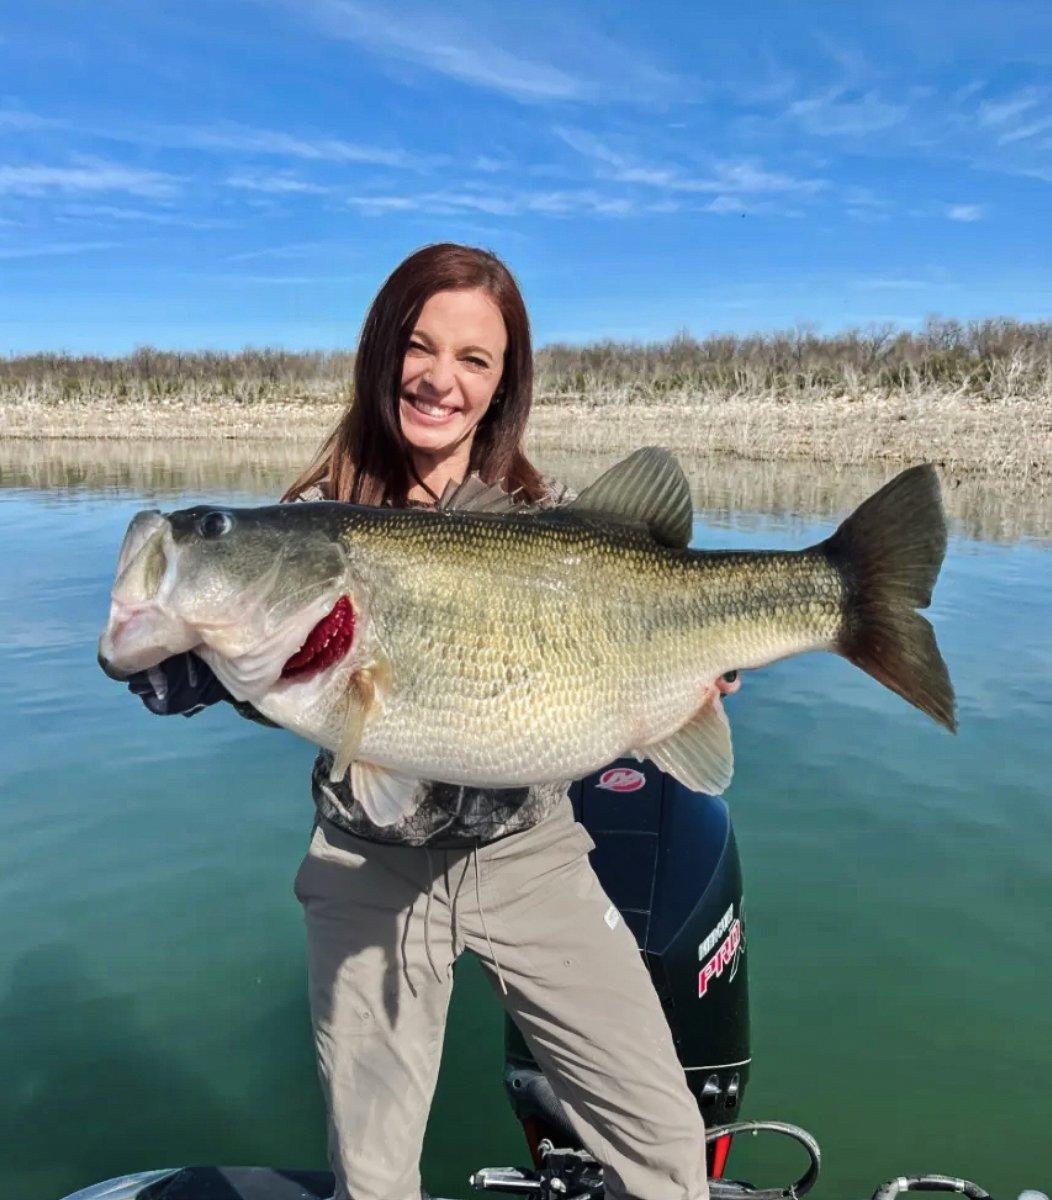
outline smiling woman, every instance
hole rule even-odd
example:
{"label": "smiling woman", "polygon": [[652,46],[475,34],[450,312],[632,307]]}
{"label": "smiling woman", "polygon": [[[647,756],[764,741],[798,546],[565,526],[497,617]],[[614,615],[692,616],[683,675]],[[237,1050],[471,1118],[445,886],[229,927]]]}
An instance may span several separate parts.
{"label": "smiling woman", "polygon": [[406,259],[387,279],[366,316],[354,362],[354,401],[324,444],[314,464],[293,483],[282,498],[290,501],[319,486],[327,498],[361,503],[402,505],[410,501],[434,502],[446,482],[476,471],[486,483],[497,483],[531,501],[543,498],[546,487],[521,447],[532,399],[533,362],[529,323],[521,292],[504,263],[487,252],[450,243],[427,247]]}

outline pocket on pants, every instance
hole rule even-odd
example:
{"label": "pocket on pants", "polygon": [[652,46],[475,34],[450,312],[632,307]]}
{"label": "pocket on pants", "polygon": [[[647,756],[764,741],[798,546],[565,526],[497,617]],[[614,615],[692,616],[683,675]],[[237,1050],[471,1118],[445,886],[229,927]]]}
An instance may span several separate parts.
{"label": "pocket on pants", "polygon": [[293,892],[296,898],[301,904],[305,903],[305,897],[304,882],[312,860],[312,851],[319,836],[320,826],[315,822],[305,855],[301,861],[293,881]]}
{"label": "pocket on pants", "polygon": [[553,896],[562,893],[569,897],[576,894],[574,880],[583,871],[590,873],[587,856],[596,846],[588,831],[580,824],[573,822],[557,841],[501,865],[497,876],[499,892],[517,912],[523,913],[552,900]]}

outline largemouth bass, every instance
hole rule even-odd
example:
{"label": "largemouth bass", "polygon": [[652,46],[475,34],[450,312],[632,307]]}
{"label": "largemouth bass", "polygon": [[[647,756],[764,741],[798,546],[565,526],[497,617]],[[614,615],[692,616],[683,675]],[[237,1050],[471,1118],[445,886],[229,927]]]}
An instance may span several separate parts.
{"label": "largemouth bass", "polygon": [[915,611],[927,606],[945,552],[946,532],[935,471],[929,465],[907,469],[872,496],[826,540],[805,550],[765,552],[688,550],[693,517],[689,488],[678,462],[664,450],[645,448],[609,470],[569,505],[544,511],[516,509],[502,492],[471,478],[433,510],[397,510],[321,501],[242,509],[206,506],[136,515],[124,540],[99,658],[106,672],[120,679],[188,649],[202,656],[235,699],[250,702],[264,717],[334,752],[333,778],[350,773],[352,790],[373,822],[388,825],[406,815],[421,779],[476,786],[512,787],[580,777],[627,753],[649,758],[692,789],[722,794],[732,775],[731,731],[714,683],[723,673],[818,649],[841,654],[951,730],[956,728],[953,691],[930,624]]}

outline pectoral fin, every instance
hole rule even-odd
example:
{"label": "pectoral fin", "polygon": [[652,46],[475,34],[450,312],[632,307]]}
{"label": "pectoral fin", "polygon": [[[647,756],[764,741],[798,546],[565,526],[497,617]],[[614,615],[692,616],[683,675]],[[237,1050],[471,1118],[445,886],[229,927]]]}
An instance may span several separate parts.
{"label": "pectoral fin", "polygon": [[733,775],[733,754],[729,724],[718,693],[701,707],[693,718],[668,738],[641,748],[641,753],[690,789],[713,795],[723,794]]}
{"label": "pectoral fin", "polygon": [[359,802],[370,821],[379,826],[390,826],[409,813],[416,807],[414,799],[421,781],[393,773],[374,764],[355,760],[351,766],[351,789],[355,799]]}
{"label": "pectoral fin", "polygon": [[348,692],[348,701],[343,730],[330,774],[330,781],[338,782],[343,779],[360,746],[366,722],[383,708],[383,695],[389,674],[385,663],[375,663],[355,671]]}
{"label": "pectoral fin", "polygon": [[414,800],[420,781],[387,770],[373,763],[360,761],[357,757],[367,723],[382,711],[390,674],[386,660],[379,659],[353,673],[348,691],[348,702],[341,740],[333,761],[330,778],[334,782],[342,781],[350,769],[350,790],[371,822],[380,826],[387,826],[395,823],[415,807]]}

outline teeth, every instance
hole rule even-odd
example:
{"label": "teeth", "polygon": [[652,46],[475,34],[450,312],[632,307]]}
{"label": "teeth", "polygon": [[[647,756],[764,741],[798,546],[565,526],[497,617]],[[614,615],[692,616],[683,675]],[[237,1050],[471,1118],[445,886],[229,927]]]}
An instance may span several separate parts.
{"label": "teeth", "polygon": [[416,407],[427,415],[438,417],[444,416],[454,410],[446,406],[429,403],[418,398],[414,398],[413,402]]}

